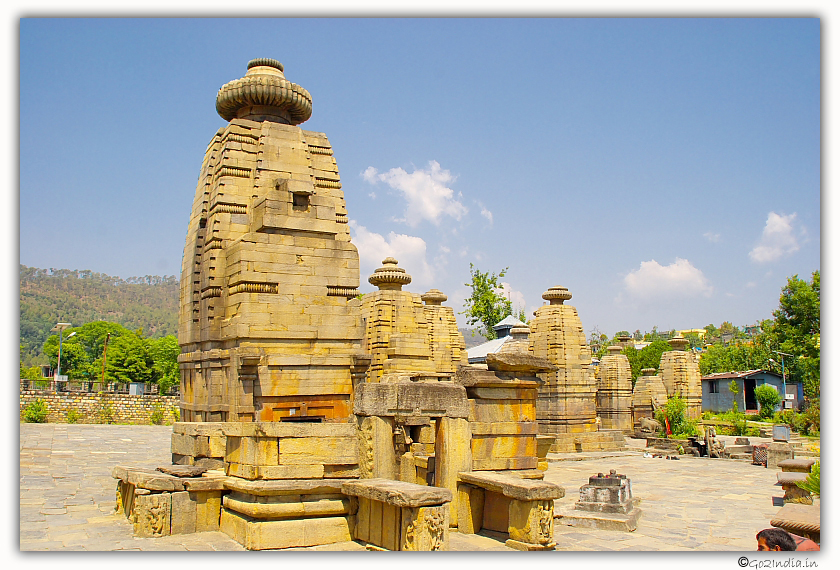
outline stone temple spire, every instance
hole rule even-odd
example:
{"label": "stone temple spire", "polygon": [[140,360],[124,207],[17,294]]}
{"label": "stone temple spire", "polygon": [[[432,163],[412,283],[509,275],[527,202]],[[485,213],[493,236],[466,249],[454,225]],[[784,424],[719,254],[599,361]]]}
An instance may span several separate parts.
{"label": "stone temple spire", "polygon": [[248,64],[245,77],[231,81],[220,88],[216,98],[216,110],[221,117],[228,121],[235,118],[275,122],[291,125],[299,125],[310,118],[312,111],[312,99],[310,93],[302,87],[287,80],[283,73],[284,67],[279,61],[268,58],[252,59]]}

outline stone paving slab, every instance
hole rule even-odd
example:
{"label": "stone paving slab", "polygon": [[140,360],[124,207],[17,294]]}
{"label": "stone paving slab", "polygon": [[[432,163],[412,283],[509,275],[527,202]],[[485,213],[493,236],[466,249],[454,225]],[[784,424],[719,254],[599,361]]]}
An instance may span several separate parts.
{"label": "stone paving slab", "polygon": [[[126,517],[114,514],[116,482],[110,472],[117,465],[151,468],[172,463],[169,452],[171,427],[67,424],[20,424],[20,551],[59,550],[113,551],[122,550],[164,551],[242,551],[246,549],[219,531],[155,538],[135,538]],[[766,527],[780,507],[773,506],[772,497],[782,495],[776,484],[776,471],[738,461],[684,457],[677,461],[644,457],[637,451],[610,453],[610,458],[588,453],[584,460],[550,462],[545,480],[565,487],[566,496],[555,502],[557,509],[572,508],[579,495],[578,491],[591,475],[613,469],[631,478],[634,495],[642,499],[640,507],[644,513],[635,532],[580,529],[555,523],[555,536],[558,551],[755,551],[755,533]],[[488,533],[467,536],[452,531],[449,544],[452,551],[510,551],[503,539]],[[365,546],[355,541],[302,549],[321,551],[365,551]]]}

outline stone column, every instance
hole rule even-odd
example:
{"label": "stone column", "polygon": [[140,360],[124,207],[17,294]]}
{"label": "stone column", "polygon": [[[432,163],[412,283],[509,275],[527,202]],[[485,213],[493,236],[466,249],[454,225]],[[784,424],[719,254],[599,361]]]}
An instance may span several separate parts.
{"label": "stone column", "polygon": [[455,528],[458,524],[458,473],[471,470],[472,460],[471,447],[471,432],[469,422],[466,418],[456,418],[442,417],[436,421],[435,448],[435,486],[449,489],[454,496],[450,506],[449,524]]}

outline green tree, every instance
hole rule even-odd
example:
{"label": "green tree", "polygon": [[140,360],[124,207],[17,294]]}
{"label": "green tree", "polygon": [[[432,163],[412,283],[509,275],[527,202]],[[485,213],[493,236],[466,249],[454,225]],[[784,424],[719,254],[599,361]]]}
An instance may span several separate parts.
{"label": "green tree", "polygon": [[180,373],[177,358],[180,353],[180,349],[175,335],[168,335],[158,339],[151,339],[147,341],[149,346],[149,353],[153,361],[152,370],[152,380],[158,384],[161,393],[164,393],[172,387],[180,382]]}
{"label": "green tree", "polygon": [[489,340],[495,339],[496,335],[493,326],[508,316],[512,314],[512,302],[502,294],[502,288],[499,280],[504,277],[508,269],[506,268],[497,274],[479,271],[471,262],[470,267],[471,282],[464,284],[471,288],[471,293],[464,303],[465,310],[460,313],[465,315],[468,324],[472,326],[478,324],[480,333]]}
{"label": "green tree", "polygon": [[125,334],[113,339],[109,344],[106,366],[106,381],[125,383],[132,382],[149,382],[152,378],[153,361],[149,353],[148,347],[145,341],[135,334]]}
{"label": "green tree", "polygon": [[754,393],[759,406],[759,416],[764,419],[772,417],[776,410],[776,407],[782,402],[782,396],[772,385],[764,384],[755,388]]}
{"label": "green tree", "polygon": [[43,352],[48,358],[49,364],[53,369],[57,369],[58,362],[59,344],[61,349],[61,373],[74,380],[83,378],[90,360],[82,345],[75,336],[71,338],[66,338],[60,343],[59,335],[51,335],[44,344]]}
{"label": "green tree", "polygon": [[621,353],[627,356],[630,363],[633,386],[640,375],[643,368],[653,368],[658,370],[662,354],[673,349],[668,342],[660,339],[652,342],[647,346],[638,351],[632,346],[626,347]]}
{"label": "green tree", "polygon": [[820,397],[820,270],[813,272],[811,282],[804,281],[796,275],[789,278],[780,296],[780,306],[774,313],[775,321],[770,334],[774,337],[782,352],[793,354],[793,358],[785,358],[785,373],[794,382],[802,382],[806,396],[810,398]]}

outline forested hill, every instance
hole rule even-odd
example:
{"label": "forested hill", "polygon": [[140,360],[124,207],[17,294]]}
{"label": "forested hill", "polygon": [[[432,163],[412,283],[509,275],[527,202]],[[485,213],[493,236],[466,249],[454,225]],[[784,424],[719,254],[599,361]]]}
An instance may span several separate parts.
{"label": "forested hill", "polygon": [[131,330],[142,329],[144,336],[158,337],[177,333],[179,292],[179,280],[174,276],[147,276],[124,279],[86,270],[42,269],[20,265],[20,342],[22,346],[22,363],[26,366],[47,362],[41,354],[41,348],[56,322],[67,322],[76,327],[92,321],[102,320],[116,322]]}

